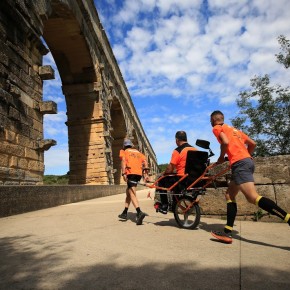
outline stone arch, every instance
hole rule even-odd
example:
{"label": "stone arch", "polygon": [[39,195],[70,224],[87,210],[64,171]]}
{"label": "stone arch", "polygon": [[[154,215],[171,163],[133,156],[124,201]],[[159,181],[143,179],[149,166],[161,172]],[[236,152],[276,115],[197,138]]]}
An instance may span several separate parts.
{"label": "stone arch", "polygon": [[106,124],[99,119],[102,112],[100,81],[95,66],[96,61],[94,56],[91,52],[88,41],[83,33],[81,25],[77,16],[81,11],[70,9],[66,3],[56,2],[52,2],[50,14],[43,22],[43,37],[54,58],[57,67],[59,71],[62,84],[62,89],[65,96],[67,108],[67,122],[69,141],[69,175],[70,183],[75,184],[87,184],[106,183],[108,178],[106,171],[98,165],[98,159],[105,159],[104,144],[104,137],[98,133],[105,130]]}
{"label": "stone arch", "polygon": [[[55,145],[55,140],[43,140],[43,114],[56,113],[56,104],[50,101],[42,102],[42,82],[53,78],[53,70],[48,66],[43,66],[43,56],[50,50],[53,56],[61,77],[63,93],[66,99],[69,152],[70,184],[115,184],[118,176],[117,139],[125,136],[125,131],[119,132],[113,128],[119,125],[116,112],[122,113],[121,121],[127,133],[135,129],[135,138],[142,147],[147,148],[151,159],[157,164],[156,157],[143,129],[121,73],[95,8],[93,0],[54,0],[22,1],[2,0],[0,4],[0,97],[1,104],[0,117],[3,125],[0,126],[0,150],[4,155],[0,164],[6,173],[1,175],[0,184],[41,184],[44,170],[44,151]],[[41,41],[42,36],[48,48]]]}

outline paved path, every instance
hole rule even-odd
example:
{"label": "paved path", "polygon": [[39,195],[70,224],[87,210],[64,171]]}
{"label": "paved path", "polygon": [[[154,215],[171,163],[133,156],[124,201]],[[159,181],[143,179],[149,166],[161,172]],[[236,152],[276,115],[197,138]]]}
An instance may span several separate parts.
{"label": "paved path", "polygon": [[128,222],[118,221],[117,215],[123,210],[124,194],[91,200],[23,214],[0,219],[0,289],[130,289],[265,289],[290,289],[290,229],[288,224],[244,222],[237,221],[235,225],[236,233],[233,244],[229,245],[217,242],[211,238],[210,230],[219,228],[225,222],[219,219],[201,218],[199,229],[195,230],[178,229],[172,213],[165,216],[155,212],[152,200],[146,198],[147,190],[138,191],[142,210],[150,214],[139,227],[134,223],[135,215],[132,207]]}

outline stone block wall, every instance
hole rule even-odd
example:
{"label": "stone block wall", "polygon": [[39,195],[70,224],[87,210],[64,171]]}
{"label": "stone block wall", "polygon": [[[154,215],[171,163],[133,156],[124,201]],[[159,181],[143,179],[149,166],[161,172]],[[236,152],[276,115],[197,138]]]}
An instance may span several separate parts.
{"label": "stone block wall", "polygon": [[[254,159],[256,168],[254,176],[256,185],[257,192],[261,195],[269,198],[276,202],[276,204],[288,212],[290,212],[290,155],[284,155],[286,156],[260,157]],[[200,204],[203,214],[208,215],[213,215],[222,216],[226,215],[226,204],[224,194],[228,188],[224,187],[220,187],[216,189],[212,188],[207,189],[206,195],[201,198]],[[243,194],[240,192],[237,197],[238,213],[239,216],[247,216],[253,217],[255,213],[257,213],[259,209],[258,207],[247,202]],[[271,220],[276,221],[281,219],[271,216]],[[268,214],[263,219],[269,220]],[[262,215],[266,213],[262,211]]]}
{"label": "stone block wall", "polygon": [[[126,185],[74,185],[52,186],[24,186],[0,186],[0,217],[22,213],[79,201],[111,195],[125,193]],[[256,188],[261,195],[270,198],[286,211],[290,213],[290,185],[289,178],[290,156],[277,156],[266,158],[256,158],[256,171],[255,178],[257,182]],[[205,195],[201,197],[200,204],[202,210],[202,214],[212,216],[226,216],[226,203],[224,198],[224,194],[227,188],[225,187],[218,187],[217,189],[213,188],[208,188]],[[258,211],[258,207],[247,202],[243,194],[239,193],[237,197],[238,215],[245,219],[253,218],[255,213]],[[278,218],[266,215],[262,218],[267,221],[281,221]],[[225,184],[225,181],[221,181],[216,184]],[[267,183],[261,185],[261,182],[265,182],[267,177]],[[137,189],[144,189],[141,186]]]}
{"label": "stone block wall", "polygon": [[23,213],[57,206],[101,197],[123,193],[125,192],[127,186],[99,185],[49,185],[45,186],[4,186],[0,188],[0,217],[4,217]]}
{"label": "stone block wall", "polygon": [[[40,26],[40,19],[34,14],[30,15],[23,1],[1,1],[0,6],[0,185],[16,185],[41,184],[44,170],[44,156],[43,151],[48,150],[51,146],[56,144],[54,140],[43,140],[43,115],[49,113],[56,113],[56,104],[53,102],[44,102],[42,98],[42,92],[43,80],[54,78],[54,73],[51,67],[47,66],[42,66],[42,58],[48,51],[39,38],[36,32]],[[30,27],[26,19],[29,19],[35,24]]]}

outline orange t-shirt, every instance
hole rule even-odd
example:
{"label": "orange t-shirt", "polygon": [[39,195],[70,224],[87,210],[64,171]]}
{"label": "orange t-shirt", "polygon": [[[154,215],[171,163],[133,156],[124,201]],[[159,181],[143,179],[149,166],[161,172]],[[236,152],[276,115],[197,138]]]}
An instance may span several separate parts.
{"label": "orange t-shirt", "polygon": [[146,160],[145,156],[136,149],[132,148],[128,148],[124,151],[123,160],[125,163],[126,168],[126,172],[124,172],[128,175],[131,174],[142,175],[143,168],[143,164],[144,164]]}
{"label": "orange t-shirt", "polygon": [[122,161],[122,159],[124,155],[124,151],[122,148],[119,153],[119,157]]}
{"label": "orange t-shirt", "polygon": [[239,130],[226,124],[222,124],[224,125],[217,125],[213,127],[213,132],[220,144],[221,142],[219,136],[222,131],[227,137],[229,141],[227,152],[228,157],[231,165],[236,162],[243,159],[251,157],[249,153],[245,144],[249,137],[246,134]]}
{"label": "orange t-shirt", "polygon": [[178,175],[184,175],[185,171],[185,167],[186,163],[187,152],[190,150],[196,151],[197,149],[191,146],[187,143],[184,144],[178,147],[173,151],[170,163],[174,165],[175,165],[176,169]]}

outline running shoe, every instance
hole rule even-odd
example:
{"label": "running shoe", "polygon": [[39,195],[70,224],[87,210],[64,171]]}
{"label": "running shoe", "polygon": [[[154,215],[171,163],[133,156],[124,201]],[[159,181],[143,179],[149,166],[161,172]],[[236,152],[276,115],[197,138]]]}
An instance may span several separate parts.
{"label": "running shoe", "polygon": [[125,213],[120,213],[122,214],[118,215],[119,219],[126,220],[127,220],[127,214]]}
{"label": "running shoe", "polygon": [[159,212],[163,214],[167,214],[168,210],[168,205],[166,204],[161,204],[161,206],[159,206],[158,211]]}
{"label": "running shoe", "polygon": [[229,244],[232,243],[232,235],[230,233],[226,233],[218,231],[211,231],[212,236],[214,236],[214,237],[222,242]]}
{"label": "running shoe", "polygon": [[136,219],[136,225],[141,225],[143,221],[143,220],[147,214],[141,211],[138,213],[137,212]]}

